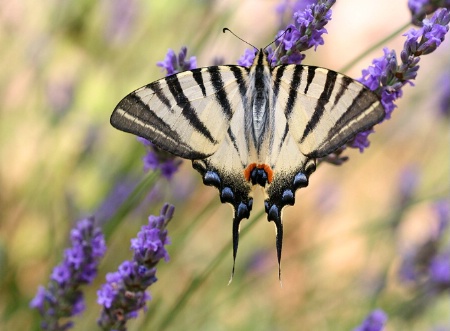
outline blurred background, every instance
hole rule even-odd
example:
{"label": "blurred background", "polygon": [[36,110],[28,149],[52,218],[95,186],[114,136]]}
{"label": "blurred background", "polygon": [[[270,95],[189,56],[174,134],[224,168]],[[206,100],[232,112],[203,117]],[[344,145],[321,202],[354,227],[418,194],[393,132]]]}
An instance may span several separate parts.
{"label": "blurred background", "polygon": [[[112,129],[108,118],[116,105],[128,92],[166,75],[155,63],[163,60],[170,47],[177,53],[183,45],[188,47],[188,56],[196,56],[198,66],[210,66],[220,59],[225,63],[235,63],[248,46],[229,34],[221,34],[225,26],[247,41],[259,47],[267,45],[290,18],[281,16],[275,8],[284,2],[256,0],[179,1],[109,0],[50,0],[39,2],[2,0],[0,4],[0,185],[0,306],[2,330],[22,330],[36,328],[40,317],[27,307],[39,284],[47,284],[53,266],[60,262],[73,222],[92,214],[104,228],[112,218],[117,224],[107,238],[108,251],[101,265],[96,283],[85,288],[87,311],[75,319],[75,330],[94,330],[101,307],[96,304],[96,292],[106,273],[115,271],[122,261],[131,258],[129,243],[152,213],[157,215],[164,201],[175,204],[175,216],[169,225],[171,262],[159,264],[157,275],[159,281],[150,288],[153,299],[146,314],[128,323],[129,329],[184,330],[352,330],[375,308],[382,308],[389,317],[386,330],[450,330],[450,305],[448,288],[427,292],[423,285],[427,280],[426,271],[418,281],[406,281],[401,270],[431,240],[441,252],[450,251],[448,230],[439,233],[438,228],[448,220],[449,186],[450,46],[449,39],[434,53],[423,57],[415,86],[406,86],[392,118],[376,127],[376,133],[370,136],[371,146],[362,154],[355,150],[346,150],[349,161],[340,166],[321,164],[310,179],[310,186],[297,192],[296,205],[284,210],[285,236],[282,261],[282,288],[278,281],[274,228],[262,215],[263,197],[257,194],[252,217],[242,222],[242,228],[253,227],[241,237],[234,281],[227,287],[232,264],[231,251],[231,208],[220,203],[217,189],[203,186],[200,176],[186,160],[171,181],[162,177],[145,188],[132,208],[118,214],[118,208],[150,174],[143,172],[144,147],[134,136]],[[378,1],[340,0],[333,8],[333,20],[326,26],[325,45],[307,52],[303,62],[339,71],[350,62],[353,66],[344,73],[357,79],[373,59],[383,55],[382,47],[394,48],[399,55],[407,28],[358,62],[351,60],[411,20],[406,1]],[[212,265],[225,246],[227,256],[189,293],[189,286]]]}

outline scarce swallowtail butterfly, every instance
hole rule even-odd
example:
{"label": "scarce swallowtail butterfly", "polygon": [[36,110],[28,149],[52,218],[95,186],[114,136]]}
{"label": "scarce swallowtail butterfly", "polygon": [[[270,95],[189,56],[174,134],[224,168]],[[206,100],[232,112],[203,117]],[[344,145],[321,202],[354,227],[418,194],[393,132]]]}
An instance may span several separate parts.
{"label": "scarce swallowtail butterfly", "polygon": [[287,205],[295,205],[295,190],[308,186],[309,176],[315,171],[316,159],[326,156],[341,147],[358,133],[369,129],[384,118],[385,112],[377,95],[358,82],[337,72],[314,66],[298,65],[286,65],[270,66],[266,52],[260,49],[250,67],[234,65],[213,66],[195,69],[168,76],[135,90],[120,101],[111,115],[111,125],[118,129],[147,139],[159,148],[182,158],[192,160],[193,167],[201,174],[204,184],[214,186],[219,189],[221,203],[228,203],[233,207],[234,215],[232,227],[233,249],[233,276],[238,245],[240,221],[249,217],[252,207],[254,186],[261,186],[265,192],[265,209],[269,221],[274,221],[276,229],[276,246],[280,278],[280,265],[283,235],[282,210]]}

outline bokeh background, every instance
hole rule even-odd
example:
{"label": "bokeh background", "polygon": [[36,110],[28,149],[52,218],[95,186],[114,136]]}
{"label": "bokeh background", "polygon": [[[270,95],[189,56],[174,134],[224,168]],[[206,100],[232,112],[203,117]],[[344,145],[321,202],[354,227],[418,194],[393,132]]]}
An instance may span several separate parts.
{"label": "bokeh background", "polygon": [[[284,211],[285,238],[282,262],[282,288],[278,281],[274,229],[264,216],[244,220],[241,228],[253,227],[241,237],[234,281],[227,287],[232,264],[231,251],[231,209],[220,203],[216,189],[203,186],[200,177],[186,160],[172,180],[161,178],[146,186],[149,174],[143,171],[142,159],[146,150],[133,136],[114,130],[109,123],[109,116],[120,99],[131,91],[165,75],[155,62],[163,60],[168,49],[188,48],[188,56],[195,55],[199,66],[209,66],[219,59],[234,64],[248,46],[229,34],[221,34],[224,26],[256,46],[266,46],[284,25],[276,10],[279,1],[237,0],[205,1],[71,0],[21,1],[1,0],[0,5],[0,156],[0,306],[2,330],[23,330],[37,328],[39,316],[27,307],[39,284],[47,284],[53,266],[61,260],[71,226],[79,219],[92,214],[104,228],[113,218],[115,226],[108,234],[108,251],[101,265],[96,283],[86,288],[87,311],[75,320],[74,330],[94,330],[101,307],[96,304],[96,292],[106,273],[114,271],[123,260],[130,258],[129,241],[147,221],[148,214],[157,213],[165,200],[176,206],[175,216],[169,226],[171,262],[159,264],[157,275],[160,280],[151,287],[152,300],[147,313],[129,323],[129,330],[352,330],[375,308],[382,308],[389,317],[387,330],[450,330],[450,303],[448,290],[431,295],[421,293],[416,285],[405,283],[398,274],[405,257],[418,249],[435,233],[439,220],[436,202],[448,201],[450,176],[449,145],[449,107],[444,113],[440,106],[450,94],[450,43],[448,39],[435,53],[423,57],[415,87],[407,86],[392,119],[377,126],[369,147],[362,155],[356,150],[344,151],[351,159],[340,167],[322,163],[310,179],[310,186],[297,192],[296,205]],[[318,65],[339,71],[348,64],[353,64],[345,73],[357,79],[373,58],[383,55],[381,46],[356,63],[354,58],[411,20],[406,1],[381,1],[341,0],[333,8],[333,20],[326,26],[325,45],[309,52],[303,63]],[[383,44],[400,53],[407,28]],[[117,208],[142,184],[144,189],[128,210]],[[259,216],[263,208],[263,196],[257,193],[253,214]],[[449,247],[448,233],[444,233],[440,247]],[[225,247],[226,259],[218,258]]]}

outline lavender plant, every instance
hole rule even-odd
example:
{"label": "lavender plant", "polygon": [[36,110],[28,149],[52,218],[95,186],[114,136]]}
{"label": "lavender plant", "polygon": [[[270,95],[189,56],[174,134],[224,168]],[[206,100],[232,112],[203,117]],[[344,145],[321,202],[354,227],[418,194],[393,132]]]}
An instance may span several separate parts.
{"label": "lavender plant", "polygon": [[[318,1],[307,6],[305,10],[299,10],[294,12],[293,17],[293,22],[283,29],[278,32],[275,43],[276,48],[274,52],[270,47],[266,50],[270,53],[268,57],[272,65],[287,64],[300,64],[305,57],[303,52],[313,47],[315,51],[319,45],[323,45],[324,41],[322,35],[327,32],[324,27],[331,18],[331,7],[335,4],[336,0],[329,0],[325,1]],[[248,66],[252,64],[255,54],[254,50],[246,50],[244,55],[236,62],[241,65]],[[279,37],[283,34],[282,38]]]}
{"label": "lavender plant", "polygon": [[189,70],[196,68],[197,64],[196,57],[192,56],[187,60],[187,47],[182,47],[178,55],[171,49],[169,49],[164,60],[157,62],[157,66],[163,68],[166,72],[166,76],[172,75],[182,71]]}
{"label": "lavender plant", "polygon": [[83,285],[91,284],[97,273],[98,263],[103,256],[106,250],[105,240],[100,229],[94,226],[94,218],[87,218],[78,222],[71,232],[70,237],[72,246],[64,251],[64,261],[54,268],[49,282],[46,288],[42,286],[39,287],[38,292],[30,304],[31,308],[38,310],[42,318],[41,327],[44,330],[60,331],[69,329],[74,323],[66,320],[73,316],[78,315],[84,311],[85,307],[83,294],[80,288]]}
{"label": "lavender plant", "polygon": [[411,12],[412,16],[412,23],[421,27],[423,23],[422,21],[426,18],[426,15],[430,15],[440,8],[445,8],[450,9],[450,0],[408,0],[408,6]]}
{"label": "lavender plant", "polygon": [[97,324],[104,330],[126,330],[126,324],[129,319],[137,317],[139,310],[145,308],[146,304],[151,298],[146,289],[151,285],[157,281],[156,274],[156,266],[162,258],[168,262],[169,256],[165,248],[170,242],[168,237],[166,228],[173,215],[174,207],[166,203],[162,208],[159,216],[150,215],[148,225],[142,227],[136,238],[131,240],[131,248],[134,252],[133,256],[133,260],[125,261],[120,265],[117,272],[106,274],[107,283],[103,284],[98,292],[98,304],[103,306],[101,314]]}
{"label": "lavender plant", "polygon": [[[390,119],[392,112],[396,107],[394,101],[401,97],[403,93],[403,87],[408,84],[413,85],[411,81],[415,79],[419,68],[418,64],[422,55],[430,54],[436,50],[444,40],[445,36],[449,29],[450,15],[448,9],[440,9],[429,19],[424,19],[422,28],[416,29],[411,29],[405,34],[406,38],[405,44],[400,56],[401,64],[399,64],[394,50],[384,49],[384,56],[373,60],[372,64],[369,68],[362,71],[362,77],[360,81],[381,96],[381,101],[386,111],[386,115],[385,119]],[[359,148],[362,152],[369,144],[367,138],[372,130],[357,135],[353,141],[348,144],[350,147]]]}
{"label": "lavender plant", "polygon": [[433,207],[436,219],[434,232],[430,226],[430,232],[427,239],[421,244],[404,254],[399,272],[399,276],[403,283],[409,287],[413,287],[416,293],[421,293],[420,301],[425,305],[432,298],[440,294],[450,290],[450,246],[445,244],[446,236],[448,232],[450,220],[450,204],[447,200],[436,201]]}
{"label": "lavender plant", "polygon": [[438,113],[444,118],[450,119],[450,70],[448,70],[442,74],[437,84],[437,87],[439,91],[439,102]]}
{"label": "lavender plant", "polygon": [[167,179],[171,179],[178,169],[182,162],[181,158],[175,158],[170,154],[157,148],[156,146],[146,139],[141,137],[136,138],[146,147],[146,153],[142,159],[143,163],[144,172],[160,170],[163,177]]}
{"label": "lavender plant", "polygon": [[353,331],[382,331],[387,321],[387,315],[382,310],[378,309],[370,313],[363,322],[360,326],[356,327]]}

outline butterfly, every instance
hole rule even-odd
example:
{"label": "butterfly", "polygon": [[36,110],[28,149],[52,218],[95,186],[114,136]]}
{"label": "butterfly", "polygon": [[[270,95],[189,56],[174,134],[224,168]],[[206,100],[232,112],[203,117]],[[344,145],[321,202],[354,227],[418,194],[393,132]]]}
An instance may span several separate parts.
{"label": "butterfly", "polygon": [[295,190],[308,186],[309,176],[316,170],[316,159],[324,157],[340,148],[358,133],[370,129],[385,117],[385,111],[378,96],[356,80],[334,71],[319,67],[302,65],[279,65],[271,68],[266,50],[260,49],[250,67],[235,65],[210,66],[186,71],[168,76],[140,88],[123,98],[113,111],[110,121],[113,127],[147,139],[159,148],[181,158],[192,160],[192,166],[202,175],[204,185],[215,186],[219,192],[221,202],[231,204],[234,214],[232,226],[233,252],[233,277],[239,240],[239,229],[241,221],[249,217],[253,203],[253,189],[258,185],[265,191],[265,209],[269,222],[273,220],[276,230],[276,245],[279,274],[281,278],[281,258],[283,234],[282,211],[285,206],[295,204]]}

